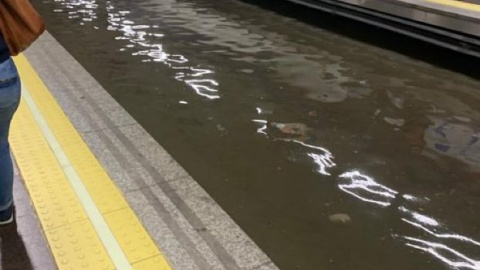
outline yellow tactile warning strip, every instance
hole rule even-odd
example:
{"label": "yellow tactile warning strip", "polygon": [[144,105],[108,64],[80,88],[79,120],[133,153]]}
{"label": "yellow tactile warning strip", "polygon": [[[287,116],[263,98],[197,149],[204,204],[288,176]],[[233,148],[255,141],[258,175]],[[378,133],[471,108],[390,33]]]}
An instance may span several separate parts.
{"label": "yellow tactile warning strip", "polygon": [[480,5],[475,4],[471,3],[453,0],[424,0],[422,1],[429,2],[439,4],[452,7],[463,9],[467,10],[480,12]]}
{"label": "yellow tactile warning strip", "polygon": [[24,91],[21,105],[12,125],[11,142],[13,152],[59,269],[121,269],[170,270],[171,268],[118,189],[83,140],[27,60],[24,56],[18,56],[15,60],[21,76]]}

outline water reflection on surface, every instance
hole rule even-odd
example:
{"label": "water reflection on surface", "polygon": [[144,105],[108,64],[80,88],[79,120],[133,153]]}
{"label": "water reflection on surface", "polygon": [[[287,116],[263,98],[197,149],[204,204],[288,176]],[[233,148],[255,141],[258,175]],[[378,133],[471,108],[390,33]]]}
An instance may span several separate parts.
{"label": "water reflection on surface", "polygon": [[[401,211],[410,215],[410,218],[402,218],[403,221],[427,233],[430,235],[432,240],[425,240],[421,238],[409,236],[402,236],[403,239],[407,240],[405,245],[428,253],[440,260],[449,266],[460,269],[464,268],[476,270],[480,268],[480,261],[475,259],[480,249],[480,242],[468,237],[461,235],[449,233],[436,233],[437,230],[444,230],[436,220],[431,217],[410,210],[400,206]],[[453,248],[457,245],[444,241],[446,240],[452,240],[462,242],[474,251],[467,255]]]}
{"label": "water reflection on surface", "polygon": [[[435,219],[427,215],[409,209],[403,206],[399,206],[400,218],[402,221],[424,232],[433,237],[432,241],[422,239],[417,237],[402,235],[396,239],[405,241],[406,246],[428,253],[447,265],[456,269],[472,269],[476,270],[480,269],[480,260],[477,260],[480,253],[480,242],[472,238],[458,234],[448,233],[437,233],[438,230],[447,230]],[[391,207],[394,200],[400,195],[399,192],[377,182],[371,177],[356,170],[343,173],[338,176],[339,181],[338,188],[344,192],[362,201],[383,207]],[[312,145],[296,140],[290,140],[282,138],[277,140],[290,141],[301,145],[309,149],[319,150],[322,153],[306,153],[318,166],[317,172],[323,175],[332,175],[325,169],[337,166],[333,161],[334,157],[332,153],[325,148]],[[457,250],[443,240],[454,240],[462,242],[474,251],[468,255]],[[256,132],[270,137],[266,132],[268,125],[267,120],[252,120],[262,125]],[[407,200],[413,202],[418,202],[422,201],[421,199],[409,194],[403,194],[402,197]],[[438,131],[438,127],[433,131],[441,135],[443,139],[446,134]],[[393,235],[398,234],[393,231]],[[424,132],[427,134],[429,129]]]}
{"label": "water reflection on surface", "polygon": [[[429,253],[449,266],[459,269],[465,268],[468,269],[479,269],[480,265],[480,261],[476,261],[457,251],[445,245],[440,243],[427,241],[420,239],[406,236],[405,239],[408,240],[407,246]],[[452,256],[442,255],[442,253],[448,253]],[[452,257],[455,259],[450,259],[447,257]]]}
{"label": "water reflection on surface", "polygon": [[[91,71],[110,93],[137,118],[158,141],[170,151],[279,265],[285,269],[387,269],[391,270],[460,269],[480,269],[480,254],[478,218],[480,188],[479,173],[480,82],[367,45],[236,1],[184,0],[95,1],[63,0],[46,0],[40,7],[51,22],[51,30]],[[325,216],[344,211],[352,215],[352,223],[342,228],[331,228]],[[75,34],[83,35],[80,44]]]}
{"label": "water reflection on surface", "polygon": [[[144,56],[148,57],[141,62],[148,62],[150,61],[162,63],[174,70],[180,70],[175,74],[175,79],[184,82],[194,90],[197,95],[210,99],[216,99],[220,98],[217,88],[220,84],[215,80],[211,78],[214,77],[214,70],[203,68],[198,68],[197,65],[193,66],[187,58],[180,54],[174,54],[163,51],[163,45],[159,42],[164,35],[153,31],[159,26],[151,25],[139,25],[132,21],[126,18],[130,12],[124,10],[120,11],[116,10],[115,6],[111,1],[107,1],[108,21],[109,24],[107,28],[110,31],[121,32],[123,36],[117,36],[116,39],[126,41],[129,43],[119,50],[124,51],[130,50],[133,56]],[[148,28],[152,31],[147,31]]]}
{"label": "water reflection on surface", "polygon": [[[409,209],[403,206],[397,208],[408,217],[402,217],[401,220],[408,224],[425,232],[430,236],[433,236],[432,241],[410,236],[401,236],[401,239],[407,240],[405,244],[409,247],[423,251],[432,255],[449,266],[459,269],[463,268],[476,270],[480,269],[480,260],[475,259],[480,252],[480,242],[468,237],[461,235],[449,233],[436,233],[437,230],[445,230],[438,221],[433,218]],[[391,206],[391,202],[398,193],[398,192],[378,183],[370,177],[357,171],[352,171],[340,175],[340,178],[347,178],[352,181],[347,184],[339,184],[339,188],[345,192],[363,201],[386,207]],[[456,240],[462,242],[475,251],[468,255],[463,253],[448,245],[451,244],[441,240]],[[414,196],[408,195],[411,199]]]}
{"label": "water reflection on surface", "polygon": [[340,175],[340,179],[348,180],[342,183],[337,186],[343,191],[363,201],[386,207],[391,205],[391,201],[394,200],[398,192],[385,186],[378,183],[372,178],[357,171],[350,171],[352,172],[347,172]]}

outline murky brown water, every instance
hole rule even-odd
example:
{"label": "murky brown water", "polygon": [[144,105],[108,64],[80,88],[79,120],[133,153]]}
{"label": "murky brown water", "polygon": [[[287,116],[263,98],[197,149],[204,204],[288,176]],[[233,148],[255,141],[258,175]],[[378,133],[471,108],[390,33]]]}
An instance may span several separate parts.
{"label": "murky brown water", "polygon": [[[99,81],[194,177],[282,269],[396,270],[455,269],[480,269],[480,81],[334,33],[317,25],[310,25],[265,9],[234,0],[114,0],[45,0],[36,4],[47,20],[51,32]],[[332,223],[330,215],[346,213],[352,220],[346,224]],[[418,44],[418,50],[430,51],[430,46]],[[359,31],[378,31],[373,28],[358,27]],[[330,24],[341,23],[342,19],[330,18]],[[318,13],[319,21],[327,15]]]}

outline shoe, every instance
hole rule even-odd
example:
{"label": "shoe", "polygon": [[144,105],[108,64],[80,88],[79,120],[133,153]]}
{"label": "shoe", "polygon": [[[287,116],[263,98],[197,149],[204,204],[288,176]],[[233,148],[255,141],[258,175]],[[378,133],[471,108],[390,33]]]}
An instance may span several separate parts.
{"label": "shoe", "polygon": [[10,207],[2,211],[0,211],[0,226],[3,225],[9,224],[13,222],[14,216],[14,208],[13,203]]}

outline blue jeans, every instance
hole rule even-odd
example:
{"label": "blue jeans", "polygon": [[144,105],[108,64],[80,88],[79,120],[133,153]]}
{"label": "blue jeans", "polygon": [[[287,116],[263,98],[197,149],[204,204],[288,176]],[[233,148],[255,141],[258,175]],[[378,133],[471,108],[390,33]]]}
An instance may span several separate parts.
{"label": "blue jeans", "polygon": [[16,67],[13,61],[10,59],[1,63],[0,64],[0,211],[7,209],[13,204],[13,166],[8,139],[10,124],[13,116],[19,105],[21,89],[21,84]]}

